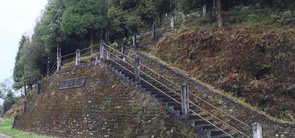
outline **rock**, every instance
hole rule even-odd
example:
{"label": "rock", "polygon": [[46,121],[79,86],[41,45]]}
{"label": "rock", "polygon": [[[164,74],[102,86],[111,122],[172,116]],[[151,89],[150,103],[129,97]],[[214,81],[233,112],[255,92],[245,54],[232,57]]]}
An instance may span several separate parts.
{"label": "rock", "polygon": [[108,138],[110,136],[108,135],[104,135],[105,138]]}

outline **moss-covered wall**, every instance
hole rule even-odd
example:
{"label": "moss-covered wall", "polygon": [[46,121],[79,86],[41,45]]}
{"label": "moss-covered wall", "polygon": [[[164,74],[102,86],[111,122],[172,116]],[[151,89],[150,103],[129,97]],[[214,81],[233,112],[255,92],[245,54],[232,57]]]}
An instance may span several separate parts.
{"label": "moss-covered wall", "polygon": [[[133,89],[129,85],[122,83],[107,69],[101,66],[94,66],[85,68],[67,73],[63,73],[57,74],[52,83],[39,98],[34,106],[30,108],[19,122],[15,128],[49,135],[65,137],[151,137],[196,137],[196,136],[191,128],[183,123],[167,115],[163,107],[156,102]],[[65,90],[58,90],[58,86],[64,79],[86,76],[86,80],[85,87]]]}

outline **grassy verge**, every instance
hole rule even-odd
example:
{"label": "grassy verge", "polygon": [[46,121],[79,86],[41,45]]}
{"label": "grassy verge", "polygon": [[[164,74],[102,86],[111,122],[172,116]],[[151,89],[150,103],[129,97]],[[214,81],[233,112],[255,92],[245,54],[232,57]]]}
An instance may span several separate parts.
{"label": "grassy verge", "polygon": [[11,129],[12,125],[12,120],[10,119],[3,119],[0,123],[0,132],[10,137],[15,138],[48,138],[45,136],[41,136],[30,132],[26,132],[14,129]]}

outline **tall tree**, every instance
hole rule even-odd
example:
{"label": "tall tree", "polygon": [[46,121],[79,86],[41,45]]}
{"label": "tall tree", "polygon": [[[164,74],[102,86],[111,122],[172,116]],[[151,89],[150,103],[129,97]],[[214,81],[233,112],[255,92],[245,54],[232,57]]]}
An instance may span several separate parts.
{"label": "tall tree", "polygon": [[21,38],[20,42],[19,43],[19,47],[15,61],[15,67],[14,65],[13,76],[14,83],[13,85],[14,89],[18,90],[22,88],[24,84],[23,82],[23,78],[24,72],[22,56],[23,56],[22,51],[22,50],[24,46],[25,41],[29,38],[23,35]]}
{"label": "tall tree", "polygon": [[139,29],[139,28],[142,24],[141,15],[140,17],[139,11],[139,7],[140,1],[136,0],[112,0],[110,4],[110,7],[108,11],[108,16],[110,21],[112,25],[116,26],[116,28],[120,29],[125,35],[129,33],[126,33],[126,30],[127,31],[132,34],[133,46],[136,46],[136,35]]}
{"label": "tall tree", "polygon": [[216,0],[216,11],[217,17],[218,27],[222,27],[223,25],[223,21],[221,13],[222,8],[221,10],[221,0]]}
{"label": "tall tree", "polygon": [[78,35],[84,38],[88,38],[89,42],[89,46],[93,46],[94,44],[95,38],[98,32],[101,32],[101,39],[103,39],[103,32],[107,25],[107,5],[106,0],[89,0],[85,1],[77,0],[65,0],[65,10],[62,16],[61,21],[61,27],[63,32],[67,35],[72,35],[70,34]]}

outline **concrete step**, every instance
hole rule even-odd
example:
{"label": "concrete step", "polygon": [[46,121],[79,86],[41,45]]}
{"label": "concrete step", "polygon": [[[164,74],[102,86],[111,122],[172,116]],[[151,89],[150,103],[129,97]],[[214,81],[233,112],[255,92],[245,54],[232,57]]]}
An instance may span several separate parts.
{"label": "concrete step", "polygon": [[[203,131],[210,130],[216,128],[217,125],[217,127],[221,127],[222,125],[222,123],[218,122],[220,123],[214,123],[214,125],[210,124],[205,124],[195,125],[194,127]],[[215,124],[216,126],[214,126]]]}
{"label": "concrete step", "polygon": [[222,131],[228,132],[226,133],[229,133],[229,129],[225,128],[220,128],[223,130],[221,130],[217,128],[209,130],[208,131],[209,135],[212,137],[217,137],[221,135],[222,135],[226,134]]}
{"label": "concrete step", "polygon": [[[168,96],[161,93],[156,95],[155,94],[155,98],[160,99],[167,98]],[[171,97],[176,99],[181,98],[181,97],[175,94],[169,94],[170,97],[171,95]]]}
{"label": "concrete step", "polygon": [[[181,99],[179,98],[172,99],[170,98],[163,98],[158,100],[165,103],[170,102],[175,102],[178,101],[181,102]],[[175,101],[175,100],[176,100],[176,101]]]}

